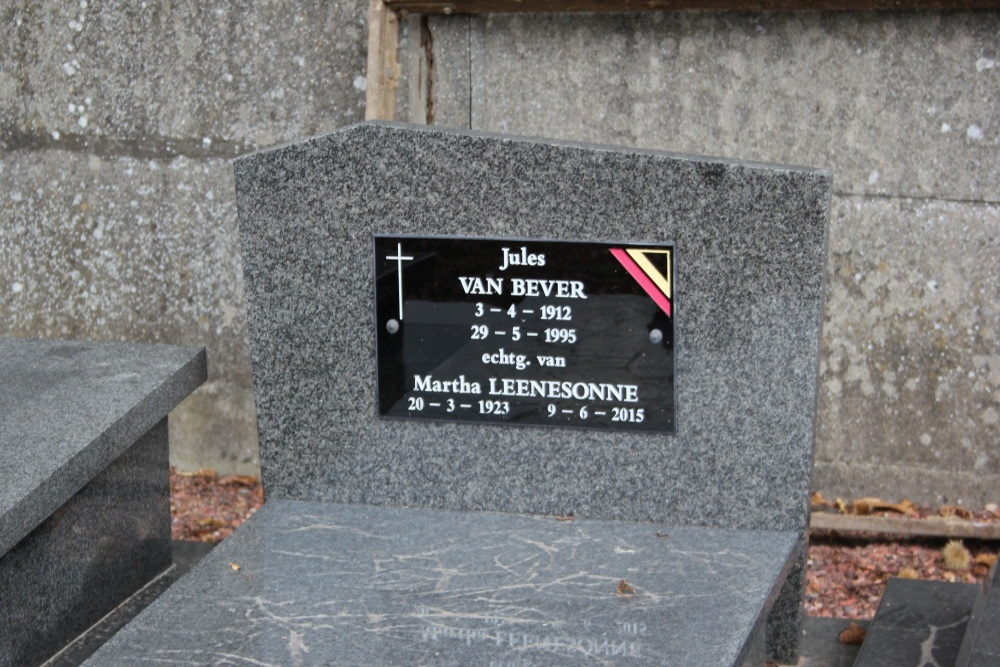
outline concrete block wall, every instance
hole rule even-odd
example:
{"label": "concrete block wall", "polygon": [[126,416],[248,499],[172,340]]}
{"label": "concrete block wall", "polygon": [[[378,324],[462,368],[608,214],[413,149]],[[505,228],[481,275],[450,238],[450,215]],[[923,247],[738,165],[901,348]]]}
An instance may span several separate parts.
{"label": "concrete block wall", "polygon": [[[630,15],[539,15],[432,18],[424,26],[408,23],[410,53],[402,62],[425,62],[420,91],[408,77],[400,109],[412,117],[430,111],[430,122],[487,130],[832,168],[835,185],[829,243],[814,486],[828,495],[907,497],[919,502],[963,502],[974,505],[997,500],[1000,483],[1000,183],[1000,12],[672,13]],[[414,49],[434,45],[430,67]]]}
{"label": "concrete block wall", "polygon": [[250,150],[329,131],[363,119],[368,6],[349,2],[261,3],[125,1],[90,3],[85,1],[6,3],[0,7],[0,295],[0,336],[142,341],[207,345],[210,365],[209,382],[175,411],[171,424],[172,462],[185,470],[212,466],[223,472],[257,473],[256,432],[230,159]]}

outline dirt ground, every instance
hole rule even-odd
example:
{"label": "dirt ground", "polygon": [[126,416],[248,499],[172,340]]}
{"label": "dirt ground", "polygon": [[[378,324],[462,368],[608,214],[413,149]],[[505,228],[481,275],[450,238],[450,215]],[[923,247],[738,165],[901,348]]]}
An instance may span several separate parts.
{"label": "dirt ground", "polygon": [[[980,582],[985,577],[1000,545],[995,542],[922,538],[893,539],[871,534],[842,535],[813,533],[810,544],[805,599],[806,615],[846,619],[872,619],[888,578],[896,576],[954,582]],[[184,473],[171,469],[172,536],[174,540],[217,542],[225,538],[263,504],[263,491],[259,478],[237,476],[223,477],[210,470]],[[994,504],[973,512],[959,508],[925,508],[901,503],[888,509],[866,508],[865,512],[904,513],[909,517],[923,518],[944,513],[982,522],[1000,522],[1000,511]],[[863,506],[856,500],[851,506],[839,502],[839,511],[849,511]],[[819,497],[820,503],[837,509],[836,503],[827,503]]]}

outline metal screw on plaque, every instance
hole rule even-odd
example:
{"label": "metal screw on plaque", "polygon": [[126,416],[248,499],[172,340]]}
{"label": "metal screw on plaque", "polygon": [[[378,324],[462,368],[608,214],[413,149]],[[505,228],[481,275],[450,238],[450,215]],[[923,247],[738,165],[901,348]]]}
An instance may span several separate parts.
{"label": "metal screw on plaque", "polygon": [[400,328],[399,322],[395,319],[391,319],[387,321],[386,326],[387,331],[391,334],[394,334],[398,332]]}
{"label": "metal screw on plaque", "polygon": [[652,329],[649,334],[649,338],[650,342],[654,344],[660,344],[663,340],[663,334],[661,330],[657,329]]}

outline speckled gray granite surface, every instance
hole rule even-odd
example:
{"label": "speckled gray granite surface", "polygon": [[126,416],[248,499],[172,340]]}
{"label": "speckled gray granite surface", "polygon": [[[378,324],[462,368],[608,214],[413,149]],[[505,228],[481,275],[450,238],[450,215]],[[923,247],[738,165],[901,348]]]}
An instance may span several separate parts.
{"label": "speckled gray granite surface", "polygon": [[[802,530],[807,516],[829,176],[823,172],[392,125],[366,124],[238,159],[235,168],[264,481],[269,497],[575,515],[579,517],[668,521],[733,527]],[[677,249],[677,434],[672,436],[441,423],[405,423],[379,419],[376,414],[372,233],[675,242]]]}
{"label": "speckled gray granite surface", "polygon": [[[264,485],[268,497],[527,513],[804,532],[807,524],[830,175],[824,171],[389,124],[370,123],[240,158],[234,162]],[[372,237],[373,233],[674,243],[676,248],[676,435],[662,435],[380,420],[376,415]],[[785,631],[771,637],[773,656],[791,658],[799,632],[801,567],[778,606]]]}
{"label": "speckled gray granite surface", "polygon": [[[666,664],[698,667],[742,664],[760,618],[774,595],[797,539],[796,532],[739,531],[642,523],[575,520],[480,512],[392,508],[272,499],[247,523],[98,651],[86,665],[109,665],[154,663],[288,665],[465,665]],[[619,593],[623,578],[635,593]]]}
{"label": "speckled gray granite surface", "polygon": [[163,418],[168,412],[205,380],[207,370],[205,354],[202,348],[157,345],[27,340],[0,338],[0,480],[0,555],[8,551]]}

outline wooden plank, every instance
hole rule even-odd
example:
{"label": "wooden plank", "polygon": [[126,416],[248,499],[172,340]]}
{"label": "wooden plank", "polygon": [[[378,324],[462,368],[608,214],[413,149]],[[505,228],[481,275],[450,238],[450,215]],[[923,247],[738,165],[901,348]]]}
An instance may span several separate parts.
{"label": "wooden plank", "polygon": [[907,537],[930,537],[956,539],[1000,540],[1000,523],[988,523],[940,518],[936,517],[921,519],[885,516],[863,516],[825,512],[812,512],[810,522],[810,530],[815,531],[830,531],[840,533],[849,533],[862,532]]}
{"label": "wooden plank", "polygon": [[399,16],[381,0],[370,0],[366,100],[366,120],[394,120],[396,111],[396,93],[399,85],[400,69],[398,61],[399,37]]}
{"label": "wooden plank", "polygon": [[854,11],[887,10],[918,11],[989,9],[1000,8],[1000,0],[384,0],[389,7],[401,13],[447,14],[598,12],[622,12],[688,10],[747,11],[847,10]]}

